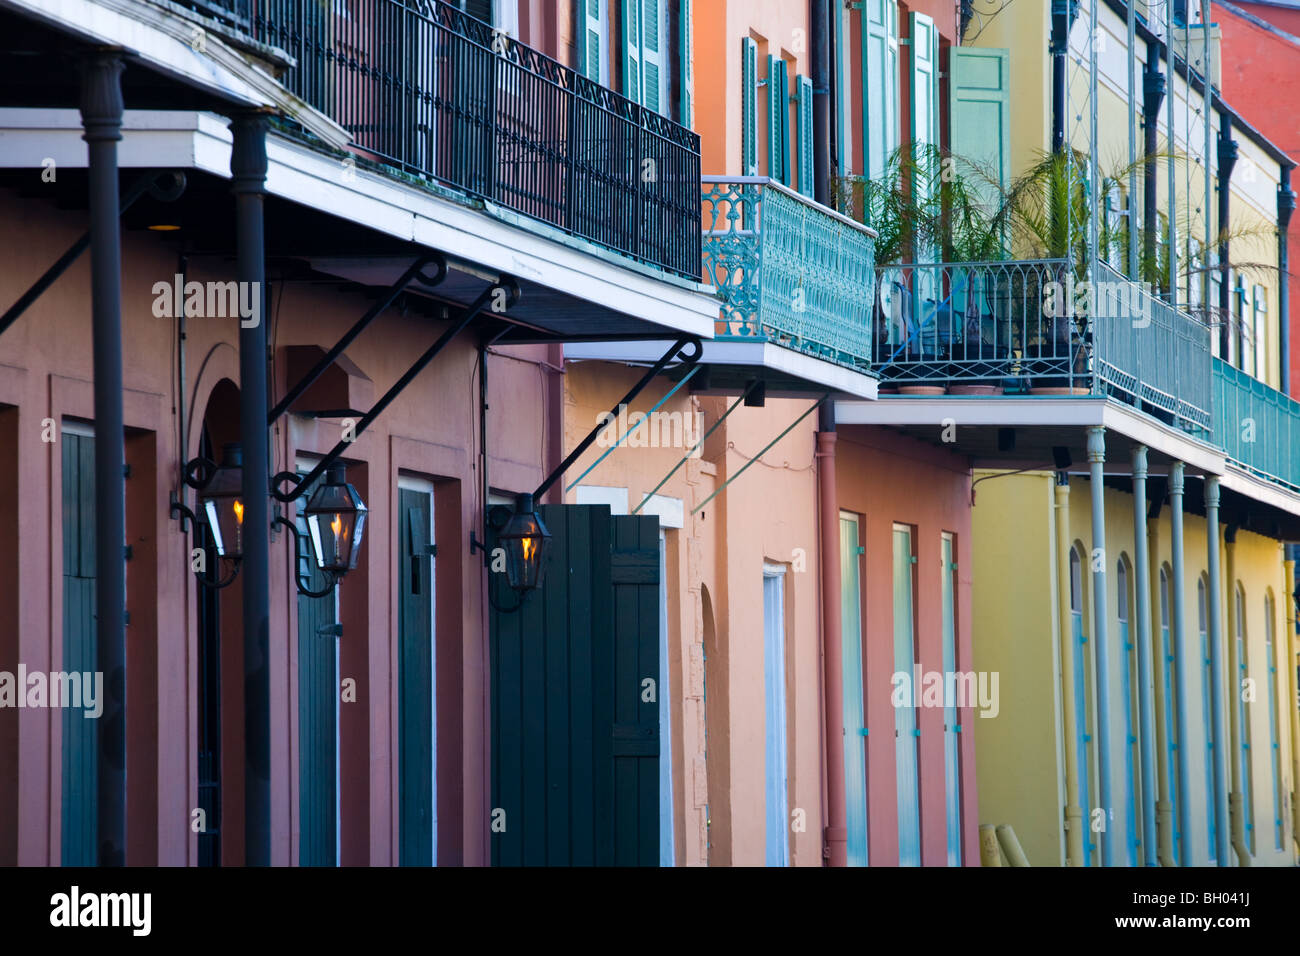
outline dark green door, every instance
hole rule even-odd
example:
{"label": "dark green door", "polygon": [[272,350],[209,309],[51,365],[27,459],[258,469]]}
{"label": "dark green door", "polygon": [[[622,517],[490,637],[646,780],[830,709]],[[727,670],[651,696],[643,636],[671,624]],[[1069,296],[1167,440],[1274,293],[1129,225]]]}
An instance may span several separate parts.
{"label": "dark green door", "polygon": [[529,595],[521,607],[500,572],[488,575],[491,592],[492,806],[489,822],[493,865],[657,865],[659,857],[659,543],[656,517],[612,516],[607,506],[545,506],[539,511],[552,534],[543,588]]}
{"label": "dark green door", "polygon": [[435,830],[434,785],[434,703],[433,558],[430,552],[432,494],[426,490],[399,488],[399,633],[400,679],[399,692],[400,864],[404,866],[434,865]]}
{"label": "dark green door", "polygon": [[[63,672],[95,673],[96,668],[96,584],[94,506],[94,437],[71,432],[66,425],[60,438],[62,449],[63,584]],[[69,866],[92,866],[97,864],[97,720],[87,719],[80,708],[65,707],[62,711],[62,864]]]}
{"label": "dark green door", "polygon": [[[300,866],[335,866],[339,864],[338,779],[339,765],[338,708],[341,689],[338,673],[338,642],[337,588],[323,598],[313,598],[298,594],[298,625],[300,796]],[[308,527],[300,514],[297,520],[304,547],[299,565],[307,574],[311,590],[322,589],[325,579],[311,556]],[[310,488],[301,500],[304,504],[312,494]]]}

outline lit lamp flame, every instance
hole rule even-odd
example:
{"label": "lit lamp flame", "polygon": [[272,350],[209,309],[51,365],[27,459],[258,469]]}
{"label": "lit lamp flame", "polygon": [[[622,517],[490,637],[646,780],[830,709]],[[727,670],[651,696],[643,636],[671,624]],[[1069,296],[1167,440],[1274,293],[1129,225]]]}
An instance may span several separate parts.
{"label": "lit lamp flame", "polygon": [[340,535],[342,527],[341,515],[335,514],[334,519],[331,521],[330,526],[333,536],[334,546],[334,560],[336,564],[341,563],[340,540]]}
{"label": "lit lamp flame", "polygon": [[233,503],[233,509],[236,519],[236,541],[235,548],[236,552],[242,552],[242,524],[244,516],[244,507],[239,499],[235,499]]}
{"label": "lit lamp flame", "polygon": [[535,539],[528,537],[524,537],[521,542],[524,561],[531,561],[537,546]]}

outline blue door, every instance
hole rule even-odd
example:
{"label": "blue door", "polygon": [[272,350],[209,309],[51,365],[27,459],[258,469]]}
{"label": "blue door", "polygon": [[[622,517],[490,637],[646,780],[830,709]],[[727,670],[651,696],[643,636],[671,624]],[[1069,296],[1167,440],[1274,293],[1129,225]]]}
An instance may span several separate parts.
{"label": "blue door", "polygon": [[1159,580],[1161,613],[1161,652],[1164,695],[1164,711],[1165,739],[1167,755],[1166,770],[1172,837],[1172,853],[1175,864],[1179,864],[1181,835],[1179,829],[1178,807],[1180,796],[1178,789],[1178,763],[1180,756],[1177,725],[1175,720],[1177,688],[1174,678],[1176,662],[1171,641],[1170,614],[1170,580],[1166,569],[1161,567]]}
{"label": "blue door", "polygon": [[1134,732],[1134,718],[1137,704],[1135,690],[1137,686],[1135,647],[1131,639],[1129,613],[1129,577],[1127,561],[1121,556],[1117,569],[1119,641],[1121,652],[1121,689],[1124,713],[1125,792],[1124,790],[1126,834],[1125,846],[1127,866],[1137,866],[1138,840],[1136,822],[1136,795],[1135,772],[1137,737]]}
{"label": "blue door", "polygon": [[860,571],[863,548],[860,544],[859,523],[856,516],[842,514],[840,520],[841,597],[843,695],[847,844],[848,866],[868,866],[866,759],[867,731],[865,717],[863,688]]}
{"label": "blue door", "polygon": [[957,567],[955,559],[953,535],[945,532],[942,537],[941,571],[943,667],[945,678],[944,734],[947,861],[948,866],[962,866],[962,849],[960,731],[959,715],[954,694],[947,694],[947,689],[957,672],[955,590]]}
{"label": "blue door", "polygon": [[1091,795],[1092,767],[1092,709],[1090,697],[1090,656],[1087,652],[1087,638],[1084,632],[1081,557],[1076,547],[1070,550],[1070,598],[1073,652],[1074,656],[1074,701],[1078,762],[1078,787],[1077,800],[1083,812],[1084,829],[1083,844],[1085,866],[1092,866],[1097,849],[1091,825],[1092,809],[1095,805]]}
{"label": "blue door", "polygon": [[399,863],[404,866],[427,866],[436,864],[436,677],[433,533],[433,483],[404,478],[399,481],[399,640]]}

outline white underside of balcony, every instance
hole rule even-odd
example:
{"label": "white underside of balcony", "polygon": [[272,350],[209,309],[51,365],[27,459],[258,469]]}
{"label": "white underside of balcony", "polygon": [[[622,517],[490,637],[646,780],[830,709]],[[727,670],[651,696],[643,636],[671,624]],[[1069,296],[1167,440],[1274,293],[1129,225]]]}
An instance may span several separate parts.
{"label": "white underside of balcony", "polygon": [[[585,304],[583,309],[605,317],[602,332],[620,331],[620,315],[639,328],[649,323],[667,335],[713,336],[718,310],[711,286],[668,275],[617,256],[508,211],[446,198],[431,190],[320,152],[305,144],[273,133],[268,138],[268,192],[284,199],[444,253],[471,266],[486,279],[505,273]],[[232,137],[225,119],[202,111],[126,111],[118,154],[121,168],[196,169],[228,180]],[[88,155],[77,110],[0,109],[0,167],[40,169],[45,159],[53,159],[59,168],[85,168]]]}
{"label": "white underside of balcony", "polygon": [[[808,397],[819,391],[869,401],[877,398],[878,381],[875,377],[783,346],[764,341],[737,342],[730,339],[704,342],[701,364],[753,369],[756,374],[763,371],[798,380],[803,383],[798,390],[768,386],[766,394],[771,397]],[[565,346],[565,358],[572,361],[596,360],[645,365],[655,363],[672,343],[666,340],[638,342],[574,343]],[[717,313],[714,299],[714,318]]]}
{"label": "white underside of balcony", "polygon": [[157,4],[148,4],[133,0],[4,0],[4,5],[64,31],[92,45],[119,48],[151,68],[215,96],[246,107],[266,107],[297,118],[309,131],[334,147],[343,147],[352,138],[342,127],[283,88],[274,77],[223,41],[216,31],[202,29],[201,18],[186,16]]}

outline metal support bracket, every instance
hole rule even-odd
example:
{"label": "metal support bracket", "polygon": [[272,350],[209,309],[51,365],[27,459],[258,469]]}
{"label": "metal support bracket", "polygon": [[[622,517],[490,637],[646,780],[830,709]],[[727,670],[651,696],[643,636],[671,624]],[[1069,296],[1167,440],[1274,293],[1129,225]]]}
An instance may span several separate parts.
{"label": "metal support bracket", "polygon": [[[430,253],[419,257],[411,265],[298,383],[294,385],[268,413],[268,426],[272,424],[292,406],[302,395],[370,324],[392,304],[411,282],[416,281],[427,288],[434,288],[444,280],[447,274],[447,265],[444,257],[437,253]],[[426,275],[423,270],[430,263],[437,265],[437,273],[432,276]]]}
{"label": "metal support bracket", "polygon": [[[619,402],[614,405],[611,415],[617,416],[620,407],[629,403],[676,358],[680,358],[682,366],[691,367],[696,365],[703,353],[702,341],[696,336],[682,335],[674,343]],[[607,421],[594,427],[588,434],[545,480],[540,484],[533,494],[534,500],[540,501],[545,492],[579,459],[596,440],[601,431],[609,426]]]}
{"label": "metal support bracket", "polygon": [[[280,472],[271,479],[271,493],[278,501],[286,503],[301,497],[309,486],[319,478],[374,421],[458,334],[462,331],[499,295],[504,294],[506,309],[518,302],[520,292],[517,283],[510,277],[502,276],[486,289],[415,363],[394,384],[358,422],[353,430],[351,439],[341,439],[306,477],[290,471]],[[283,491],[279,488],[285,482],[291,483],[289,490]]]}

